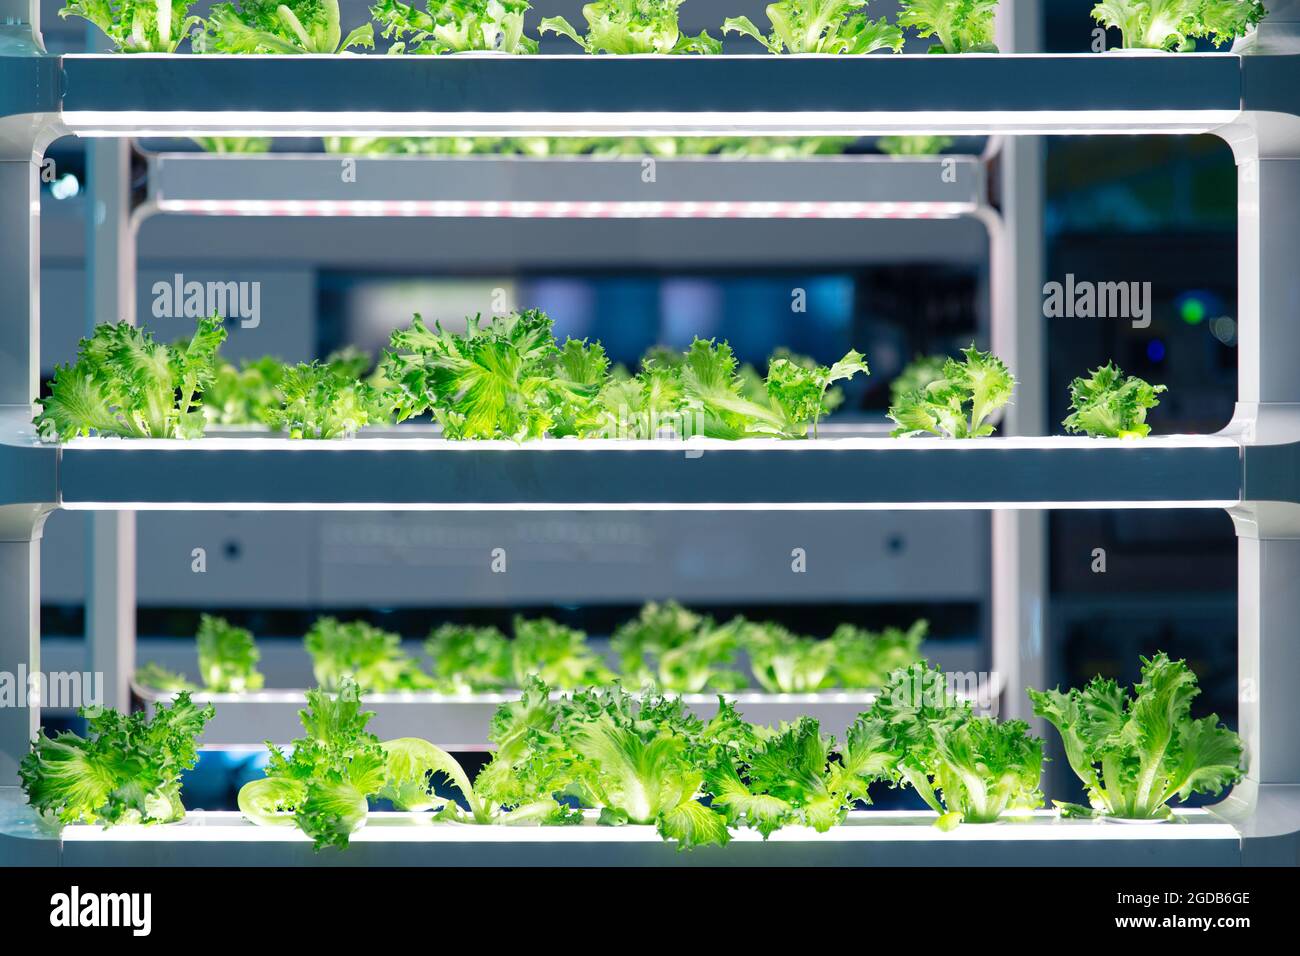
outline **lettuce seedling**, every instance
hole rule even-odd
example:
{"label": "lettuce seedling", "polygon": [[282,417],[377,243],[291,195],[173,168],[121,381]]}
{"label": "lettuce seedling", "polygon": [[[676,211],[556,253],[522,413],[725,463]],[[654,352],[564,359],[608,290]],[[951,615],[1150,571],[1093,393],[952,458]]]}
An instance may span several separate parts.
{"label": "lettuce seedling", "polygon": [[976,716],[969,702],[958,700],[948,687],[946,675],[922,662],[895,672],[865,715],[868,720],[879,721],[889,739],[886,749],[900,755],[896,768],[901,780],[913,788],[938,815],[936,826],[946,830],[964,823],[992,823],[1005,813],[1026,812],[1043,804],[1039,788],[1043,758],[1041,739],[1030,736],[1025,721],[1013,720],[1000,722],[990,716]]}
{"label": "lettuce seedling", "polygon": [[953,137],[938,135],[897,135],[880,137],[876,142],[877,148],[886,155],[899,156],[933,156],[944,152],[954,144]]}
{"label": "lettuce seedling", "polygon": [[505,316],[495,315],[485,324],[478,315],[468,320],[464,333],[450,332],[437,323],[431,331],[417,314],[408,329],[395,330],[380,368],[389,383],[398,421],[431,411],[450,439],[508,439],[518,441],[543,437],[554,421],[553,409],[562,399],[552,387],[554,359],[559,350],[552,333],[552,322],[543,312],[531,310]]}
{"label": "lettuce seedling", "polygon": [[510,643],[496,627],[480,627],[452,624],[444,624],[431,633],[424,646],[432,661],[431,669],[435,679],[454,693],[499,690],[511,685],[513,673]]}
{"label": "lettuce seedling", "polygon": [[943,54],[980,53],[995,53],[999,51],[993,41],[997,0],[901,0],[901,7],[898,17],[899,26],[915,28],[921,38],[933,37],[934,41],[927,52]]}
{"label": "lettuce seedling", "polygon": [[1194,793],[1217,794],[1243,777],[1244,747],[1240,736],[1220,724],[1216,714],[1193,720],[1190,703],[1200,692],[1196,676],[1183,660],[1172,661],[1162,651],[1150,659],[1142,658],[1141,679],[1132,693],[1112,680],[1096,677],[1084,689],[1028,691],[1036,715],[1051,722],[1060,734],[1068,762],[1086,788],[1091,808],[1057,802],[1068,815],[1102,815],[1133,819],[1164,819],[1173,817],[1168,804],[1174,797],[1184,801]]}
{"label": "lettuce seedling", "polygon": [[572,780],[569,790],[585,805],[599,810],[599,822],[606,825],[638,824],[655,826],[664,839],[677,841],[682,848],[711,844],[722,845],[730,840],[724,816],[698,802],[703,780],[698,753],[707,744],[703,722],[688,712],[679,698],[666,698],[648,691],[635,698],[616,685],[605,689],[581,691],[559,701],[556,729],[559,745],[547,759],[563,761]]}
{"label": "lettuce seedling", "polygon": [[905,42],[901,30],[884,18],[869,20],[863,11],[869,0],[779,0],[768,5],[765,11],[773,31],[765,37],[747,16],[727,18],[723,23],[723,33],[734,32],[751,37],[764,45],[770,53],[866,54],[879,49],[890,49],[897,54]]}
{"label": "lettuce seedling", "polygon": [[679,32],[678,9],[685,0],[595,0],[583,6],[582,13],[587,25],[586,33],[580,36],[577,31],[563,16],[544,17],[539,24],[539,33],[552,32],[570,38],[588,53],[630,54],[721,53],[721,43],[703,30],[697,37],[684,36]]}
{"label": "lettuce seedling", "polygon": [[341,377],[333,367],[318,362],[312,362],[286,367],[278,385],[280,404],[266,411],[267,424],[273,429],[286,432],[291,439],[327,439],[351,437],[362,427],[369,423],[372,412],[381,401],[369,384]]}
{"label": "lettuce seedling", "polygon": [[371,16],[380,24],[383,37],[399,40],[388,49],[389,54],[432,54],[483,50],[517,54],[537,53],[537,40],[524,36],[524,15],[532,6],[525,0],[432,0],[423,12],[399,0],[380,0],[370,8]]}
{"label": "lettuce seedling", "polygon": [[649,360],[643,362],[636,376],[625,379],[612,379],[603,386],[597,397],[600,419],[597,434],[608,439],[653,439],[670,432],[680,438],[688,438],[703,432],[685,406],[680,365]]}
{"label": "lettuce seedling", "polygon": [[1216,48],[1236,37],[1245,35],[1249,28],[1261,22],[1268,13],[1260,0],[1102,0],[1093,8],[1092,17],[1107,28],[1117,28],[1121,31],[1122,47],[1126,49],[1141,48],[1183,51],[1195,49],[1195,38],[1209,38]]}
{"label": "lettuce seedling", "polygon": [[514,637],[510,644],[511,666],[514,687],[523,687],[530,678],[538,678],[548,685],[562,689],[568,689],[611,681],[614,676],[587,644],[585,632],[566,627],[548,618],[527,619],[516,615],[513,625]]}
{"label": "lettuce seedling", "polygon": [[206,152],[218,154],[262,154],[270,151],[273,140],[269,137],[244,136],[240,137],[196,137],[190,138]]}
{"label": "lettuce seedling", "polygon": [[434,689],[437,682],[420,670],[418,664],[401,649],[399,635],[385,631],[362,621],[341,622],[332,617],[320,617],[305,636],[305,646],[312,659],[315,679],[323,688],[330,690],[341,688],[347,679],[352,679],[365,691],[383,692],[388,691]]}
{"label": "lettuce seedling", "polygon": [[149,662],[135,669],[133,680],[138,686],[148,688],[167,693],[177,693],[181,691],[199,691],[200,687],[180,673],[170,670],[155,662]]}
{"label": "lettuce seedling", "polygon": [[881,687],[895,670],[909,666],[920,660],[920,647],[928,628],[928,621],[919,620],[906,630],[890,626],[879,632],[872,632],[847,624],[840,625],[828,640],[835,649],[830,674],[833,686],[855,689],[873,689]]}
{"label": "lettuce seedling", "polygon": [[759,831],[765,840],[780,827],[799,824],[823,833],[845,820],[849,811],[858,802],[869,802],[868,786],[876,780],[893,779],[898,758],[882,722],[860,717],[848,728],[844,745],[837,749],[833,738],[820,733],[817,719],[804,717],[775,731],[759,732],[747,739],[742,737],[734,752],[722,751],[707,769],[705,788],[714,807],[723,811],[730,826],[744,825]]}
{"label": "lettuce seedling", "polygon": [[908,396],[915,392],[924,391],[930,384],[943,379],[945,366],[948,361],[948,357],[941,355],[918,355],[900,371],[890,383],[891,405],[898,405]]}
{"label": "lettuce seedling", "polygon": [[354,46],[370,48],[374,47],[374,30],[370,23],[357,27],[344,36],[341,27],[338,0],[238,0],[214,4],[205,26],[205,33],[194,42],[205,52],[255,54],[333,54],[343,52]]}
{"label": "lettuce seedling", "polygon": [[112,41],[120,53],[174,53],[192,27],[202,22],[201,17],[188,15],[194,0],[68,0],[67,5],[58,12],[61,18],[76,17],[84,19],[95,25]]}
{"label": "lettuce seedling", "polygon": [[260,655],[250,631],[232,626],[223,618],[202,614],[197,635],[197,645],[200,676],[207,690],[220,693],[238,693],[262,689],[265,677],[256,669]]}
{"label": "lettuce seedling", "polygon": [[158,704],[151,718],[142,711],[127,715],[110,709],[82,708],[78,713],[87,719],[87,737],[64,731],[52,739],[40,732],[19,765],[20,782],[32,808],[64,825],[77,822],[102,825],[171,823],[184,817],[184,808],[180,798],[182,773],[193,768],[197,761],[196,739],[213,715],[213,707],[196,708],[187,692],[181,692],[171,705]]}
{"label": "lettuce seedling", "polygon": [[1090,372],[1087,378],[1080,377],[1072,380],[1070,391],[1072,413],[1062,422],[1066,430],[1073,433],[1082,432],[1094,437],[1140,438],[1149,435],[1150,427],[1145,421],[1147,411],[1160,403],[1157,396],[1167,390],[1165,385],[1152,385],[1137,376],[1125,376],[1121,369],[1110,362]]}
{"label": "lettuce seedling", "polygon": [[973,438],[991,435],[996,427],[986,419],[1010,400],[1015,382],[1006,365],[990,352],[981,352],[972,346],[962,350],[963,361],[948,359],[944,364],[941,378],[903,397],[889,408],[888,416],[899,426],[891,433],[896,437],[929,434],[950,438]]}
{"label": "lettuce seedling", "polygon": [[766,690],[773,693],[802,693],[815,691],[829,685],[838,647],[830,641],[796,635],[778,624],[767,622],[742,622],[743,645],[749,658],[754,679]]}
{"label": "lettuce seedling", "polygon": [[56,366],[54,378],[49,382],[50,395],[40,401],[42,411],[33,419],[43,441],[59,441],[87,435],[159,438],[196,438],[202,435],[205,422],[199,398],[215,376],[217,350],[227,334],[219,316],[199,319],[195,334],[187,341],[169,345],[157,343],[149,332],[124,323],[97,325],[91,336],[80,341],[76,364]]}
{"label": "lettuce seedling", "polygon": [[862,354],[852,350],[832,366],[804,366],[784,357],[771,361],[765,383],[766,401],[756,400],[744,396],[744,382],[737,369],[737,360],[729,344],[696,338],[683,358],[678,373],[688,418],[705,436],[728,439],[762,436],[802,438],[812,429],[815,436],[818,419],[828,412],[826,398],[829,386],[836,381],[847,380],[859,372],[870,374]]}
{"label": "lettuce seedling", "polygon": [[618,655],[623,676],[633,685],[653,682],[662,690],[678,693],[696,693],[708,688],[721,691],[733,691],[745,686],[744,676],[730,668],[740,646],[742,629],[736,622],[720,626],[715,625],[712,619],[695,614],[673,600],[662,604],[650,603],[644,606],[638,619],[624,624],[613,635],[611,646]]}

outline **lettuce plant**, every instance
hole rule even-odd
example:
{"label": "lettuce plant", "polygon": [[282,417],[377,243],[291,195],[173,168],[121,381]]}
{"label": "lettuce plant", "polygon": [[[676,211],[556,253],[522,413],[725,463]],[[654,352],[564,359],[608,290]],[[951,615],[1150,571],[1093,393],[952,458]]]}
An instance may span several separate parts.
{"label": "lettuce plant", "polygon": [[256,54],[331,54],[343,52],[352,47],[374,47],[374,31],[370,22],[355,28],[345,35],[342,33],[338,0],[238,0],[214,4],[205,26],[205,33],[197,42],[205,52]]}
{"label": "lettuce plant", "polygon": [[703,30],[696,38],[680,34],[678,23],[678,9],[685,0],[594,0],[581,8],[588,29],[582,36],[563,16],[544,17],[539,24],[539,33],[552,32],[570,38],[588,53],[628,54],[721,53],[721,43]]}
{"label": "lettuce plant", "polygon": [[1185,51],[1193,49],[1197,38],[1207,38],[1217,47],[1245,34],[1249,28],[1261,22],[1267,13],[1261,0],[1102,0],[1093,8],[1092,17],[1106,27],[1120,29],[1123,49],[1140,48]]}
{"label": "lettuce plant", "polygon": [[927,620],[918,620],[907,630],[889,626],[880,632],[872,632],[847,624],[840,625],[829,638],[829,643],[835,648],[830,673],[833,686],[857,689],[873,689],[881,687],[895,670],[907,667],[920,660],[920,647],[928,628]]}
{"label": "lettuce plant", "polygon": [[151,718],[141,711],[127,715],[110,709],[82,708],[79,714],[87,719],[87,737],[64,731],[51,739],[41,731],[19,765],[20,782],[32,808],[66,825],[77,822],[102,825],[171,823],[182,818],[185,812],[180,798],[182,773],[197,763],[196,739],[213,715],[213,707],[196,708],[187,692],[181,692],[173,704],[158,704]]}
{"label": "lettuce plant", "polygon": [[1150,427],[1145,421],[1147,411],[1159,404],[1158,395],[1167,389],[1164,385],[1152,385],[1137,376],[1125,376],[1121,369],[1110,362],[1089,373],[1087,378],[1081,377],[1074,379],[1070,386],[1072,413],[1062,422],[1067,431],[1073,433],[1082,432],[1094,437],[1141,438],[1150,434]]}
{"label": "lettuce plant", "polygon": [[940,135],[896,135],[880,137],[876,142],[877,148],[886,155],[901,156],[932,156],[942,153],[951,147],[954,141],[952,137]]}
{"label": "lettuce plant", "polygon": [[400,0],[381,0],[369,9],[374,19],[380,23],[383,37],[398,40],[387,51],[391,54],[431,54],[482,50],[518,54],[537,53],[537,40],[524,36],[524,15],[531,7],[527,0],[438,0],[426,1],[426,9],[422,12]]}
{"label": "lettuce plant", "polygon": [[634,698],[616,685],[607,689],[579,691],[559,701],[555,745],[545,759],[563,764],[571,781],[567,791],[576,795],[584,806],[599,810],[599,822],[606,825],[638,824],[655,826],[664,839],[676,841],[683,848],[711,844],[724,845],[729,839],[725,816],[699,802],[704,779],[699,756],[708,741],[704,724],[686,710],[680,698],[667,698],[648,692]]}
{"label": "lettuce plant", "polygon": [[231,626],[225,619],[205,614],[201,617],[196,639],[200,676],[207,690],[220,693],[237,693],[262,689],[264,677],[257,669],[260,654],[250,632],[245,629]]}
{"label": "lettuce plant", "polygon": [[1043,758],[1041,739],[1030,736],[1024,720],[998,721],[992,717],[975,715],[969,702],[958,700],[947,685],[946,675],[922,662],[895,672],[865,715],[868,721],[877,721],[888,741],[880,746],[900,756],[895,768],[901,781],[913,788],[938,815],[936,826],[949,830],[962,823],[992,823],[1008,812],[1026,812],[1043,804],[1039,787]]}
{"label": "lettuce plant", "polygon": [[609,682],[614,676],[587,645],[585,633],[562,625],[548,618],[527,619],[517,615],[513,625],[514,637],[510,645],[510,659],[514,686],[521,687],[531,678],[535,677],[552,686],[567,689]]}
{"label": "lettuce plant", "polygon": [[695,614],[673,600],[662,604],[650,603],[644,606],[638,618],[623,625],[613,635],[611,645],[620,660],[621,673],[633,685],[652,682],[665,691],[680,693],[696,693],[708,688],[720,691],[738,690],[745,685],[744,676],[731,668],[741,643],[742,629],[738,622],[716,626],[712,619]]}
{"label": "lettuce plant", "polygon": [[889,736],[880,720],[859,717],[847,731],[844,745],[837,748],[833,738],[820,733],[818,720],[804,716],[774,732],[756,728],[750,734],[738,736],[734,747],[717,750],[706,774],[706,789],[713,807],[723,812],[730,826],[746,826],[759,831],[765,839],[783,826],[802,825],[823,833],[842,822],[857,802],[869,802],[868,787],[874,781],[894,778],[897,755],[891,751]]}
{"label": "lettuce plant", "polygon": [[771,693],[805,693],[815,691],[829,685],[838,646],[830,641],[796,635],[778,624],[747,622],[744,627],[744,647],[749,658],[753,675],[760,686]]}
{"label": "lettuce plant", "polygon": [[1173,661],[1163,652],[1142,660],[1141,680],[1132,691],[1098,675],[1084,689],[1028,691],[1036,715],[1051,722],[1060,734],[1068,763],[1085,786],[1091,808],[1057,802],[1068,815],[1101,815],[1132,819],[1171,819],[1170,799],[1185,800],[1195,793],[1217,794],[1243,777],[1244,747],[1240,737],[1220,723],[1216,714],[1193,720],[1190,705],[1199,692],[1197,678],[1183,660]]}
{"label": "lettuce plant", "polygon": [[350,678],[342,678],[335,694],[319,689],[307,691],[307,708],[299,713],[305,735],[293,741],[288,753],[268,743],[271,759],[264,778],[244,784],[238,795],[238,806],[247,818],[260,825],[295,825],[311,838],[317,851],[327,846],[345,848],[351,835],[366,823],[370,797],[378,795],[388,782],[388,757],[376,737],[365,729],[373,713],[362,710],[359,686]]}
{"label": "lettuce plant", "polygon": [[512,680],[512,663],[509,640],[496,627],[478,627],[454,624],[444,624],[431,633],[425,643],[425,649],[432,661],[432,673],[435,679],[453,693],[500,690],[510,685]]}
{"label": "lettuce plant", "polygon": [[928,52],[943,54],[980,53],[997,53],[997,47],[993,44],[995,14],[998,0],[901,0],[901,8],[898,17],[899,26],[916,28],[919,37],[935,39]]}
{"label": "lettuce plant", "polygon": [[220,316],[201,319],[191,339],[171,345],[157,343],[149,332],[125,323],[97,325],[91,336],[80,341],[76,364],[57,366],[48,397],[41,400],[42,411],[34,418],[41,440],[55,441],[90,435],[151,438],[196,438],[202,436],[205,421],[200,400],[203,391],[214,380],[218,348],[227,335]]}
{"label": "lettuce plant", "polygon": [[[525,440],[543,437],[559,421],[583,418],[584,410],[565,406],[594,402],[599,388],[591,379],[603,375],[603,351],[599,345],[566,344],[564,360],[552,332],[552,322],[543,312],[533,310],[504,316],[495,315],[485,324],[479,316],[469,319],[464,332],[450,332],[437,323],[431,331],[416,314],[409,328],[396,330],[380,367],[390,384],[398,421],[431,411],[448,438]],[[582,382],[571,377],[580,365]]]}
{"label": "lettuce plant", "polygon": [[173,53],[192,28],[202,22],[200,17],[187,14],[195,0],[67,0],[67,5],[59,11],[60,18],[75,17],[85,19],[101,30],[114,44],[118,51],[128,53]]}
{"label": "lettuce plant", "polygon": [[949,438],[974,438],[992,435],[995,426],[987,418],[1010,400],[1015,382],[1006,365],[990,352],[981,352],[972,346],[962,350],[963,361],[948,359],[944,364],[941,378],[905,395],[890,407],[888,414],[897,426],[892,433],[895,437],[928,434]]}
{"label": "lettuce plant", "polygon": [[904,38],[900,29],[883,18],[871,21],[863,11],[869,0],[779,0],[768,5],[765,10],[773,31],[765,37],[747,16],[727,18],[723,25],[723,33],[734,32],[751,37],[764,45],[773,54],[787,53],[864,54],[880,49],[888,49],[896,53],[902,49]]}
{"label": "lettuce plant", "polygon": [[275,430],[286,432],[290,438],[328,439],[353,436],[357,430],[370,422],[372,414],[381,403],[381,399],[368,384],[343,376],[327,364],[312,361],[285,368],[278,385],[280,404],[266,412],[266,423]]}
{"label": "lettuce plant", "polygon": [[404,690],[435,689],[436,682],[420,670],[418,664],[402,650],[399,635],[385,631],[362,621],[341,622],[332,617],[320,617],[304,637],[305,647],[312,659],[315,679],[326,690],[341,688],[347,679],[358,683],[363,690],[378,692]]}

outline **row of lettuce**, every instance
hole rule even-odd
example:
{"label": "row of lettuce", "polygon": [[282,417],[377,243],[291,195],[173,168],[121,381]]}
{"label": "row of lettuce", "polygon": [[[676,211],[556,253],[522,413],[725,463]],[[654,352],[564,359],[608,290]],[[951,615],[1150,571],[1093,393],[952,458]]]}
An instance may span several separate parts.
{"label": "row of lettuce", "polygon": [[[739,362],[727,341],[697,339],[684,351],[658,347],[645,356],[634,373],[610,361],[600,341],[555,338],[552,320],[539,310],[467,318],[464,329],[429,328],[417,314],[408,328],[396,330],[375,368],[367,354],[349,350],[322,361],[291,364],[269,357],[233,365],[219,355],[227,333],[220,317],[201,318],[191,338],[170,344],[157,342],[150,332],[124,323],[103,323],[80,343],[75,364],[57,366],[34,420],[40,439],[53,442],[93,436],[195,439],[210,426],[259,425],[296,439],[344,439],[366,425],[387,425],[418,418],[432,419],[447,440],[495,439],[519,442],[543,438],[672,439],[816,438],[820,421],[844,399],[837,385],[870,372],[864,355],[852,349],[829,367],[787,352],[772,356],[764,374]],[[915,360],[891,385],[894,436],[984,437],[993,434],[997,417],[1012,397],[1015,381],[1005,362],[971,345],[957,357],[931,356]],[[1145,417],[1165,388],[1128,375],[1110,363],[1072,381],[1065,430],[1100,437],[1144,437],[1150,430]]]}
{"label": "row of lettuce", "polygon": [[[316,682],[329,691],[341,687],[344,680],[353,679],[364,692],[425,691],[452,694],[514,690],[536,677],[555,689],[568,690],[620,680],[632,687],[652,682],[669,693],[735,692],[754,685],[771,693],[801,693],[833,688],[877,689],[895,669],[918,661],[929,623],[920,619],[906,629],[887,627],[875,632],[845,622],[824,640],[797,634],[772,621],[752,621],[740,616],[720,622],[670,601],[645,605],[638,616],[614,629],[609,647],[618,669],[612,669],[584,632],[545,618],[515,617],[511,638],[495,627],[445,623],[432,631],[423,645],[431,662],[428,669],[402,648],[400,636],[362,621],[342,622],[329,616],[318,619],[303,638]],[[216,616],[202,615],[196,637],[200,686],[152,662],[136,670],[136,684],[166,692],[206,690],[215,693],[240,693],[262,689],[266,680],[259,670],[260,652],[251,632]]]}
{"label": "row of lettuce", "polygon": [[[304,733],[285,750],[270,743],[266,776],[243,785],[237,801],[243,814],[257,825],[298,827],[319,848],[346,846],[378,801],[437,822],[483,825],[558,825],[579,823],[590,813],[602,825],[647,824],[681,848],[726,844],[738,827],[756,830],[765,838],[785,826],[801,826],[825,833],[870,799],[872,786],[909,787],[935,812],[940,829],[1016,819],[1042,806],[1043,742],[1022,722],[981,714],[955,693],[946,675],[922,662],[895,671],[872,704],[837,741],[808,716],[772,728],[749,723],[725,697],[708,721],[693,714],[680,699],[649,688],[631,695],[619,685],[555,695],[536,677],[527,681],[518,699],[502,705],[491,720],[492,756],[473,781],[453,755],[421,738],[381,741],[366,729],[370,718],[356,682],[346,678],[335,693],[313,689],[300,716]],[[1034,712],[1056,726],[1071,767],[1087,791],[1089,806],[1057,803],[1065,816],[1159,821],[1174,818],[1169,801],[1222,792],[1243,777],[1244,743],[1214,715],[1191,717],[1198,680],[1186,664],[1160,653],[1142,661],[1140,682],[1131,689],[1099,676],[1082,689],[1029,691]],[[20,765],[21,782],[30,804],[46,819],[64,824],[163,824],[184,818],[180,775],[197,763],[195,740],[214,713],[182,692],[172,704],[127,716],[108,709],[89,716],[88,734],[39,735]]]}
{"label": "row of lettuce", "polygon": [[[376,32],[392,41],[387,53],[399,55],[489,51],[511,54],[536,54],[539,42],[527,31],[528,0],[424,0],[423,9],[397,0],[379,0],[369,9],[373,21],[344,30],[337,0],[238,0],[214,4],[207,19],[189,13],[194,0],[70,0],[59,15],[84,18],[94,24],[123,52],[174,53],[187,40],[195,53],[268,54],[331,54],[375,46]],[[902,51],[908,29],[930,42],[930,53],[997,53],[993,29],[998,0],[900,0],[897,19],[868,17],[869,0],[779,0],[766,6],[767,33],[745,16],[725,18],[720,33],[751,37],[773,54],[865,54],[879,50]],[[1194,49],[1199,38],[1221,46],[1260,22],[1267,15],[1261,0],[1100,0],[1091,9],[1096,23],[1119,30],[1123,47],[1182,51]],[[588,54],[721,54],[722,42],[706,30],[693,37],[679,30],[679,9],[685,0],[595,0],[583,6],[584,27],[578,28],[561,16],[543,17],[537,25],[538,36],[550,33],[569,38]]]}
{"label": "row of lettuce", "polygon": [[[844,153],[858,139],[854,137],[759,137],[685,136],[585,137],[579,136],[491,137],[349,136],[323,138],[322,144],[326,153],[351,156],[410,155],[463,157],[488,155],[539,158],[586,156],[595,158],[646,157],[664,158],[714,156],[729,158],[795,159]],[[953,137],[934,135],[896,135],[876,138],[875,145],[880,152],[894,156],[929,156],[944,152],[953,145]],[[272,149],[272,137],[245,137],[196,137],[194,141],[206,151],[219,154],[266,153]]]}

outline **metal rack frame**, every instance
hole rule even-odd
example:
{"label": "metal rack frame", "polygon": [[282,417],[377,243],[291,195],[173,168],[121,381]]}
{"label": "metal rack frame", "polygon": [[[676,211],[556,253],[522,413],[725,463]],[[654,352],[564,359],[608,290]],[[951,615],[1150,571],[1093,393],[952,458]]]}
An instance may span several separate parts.
{"label": "metal rack frame", "polygon": [[[1300,380],[1292,369],[1300,335],[1289,312],[1300,299],[1300,275],[1291,260],[1300,235],[1300,41],[1300,2],[1273,2],[1269,25],[1237,54],[1095,56],[592,58],[149,57],[41,56],[36,26],[21,0],[2,0],[0,13],[30,27],[27,50],[0,58],[0,233],[6,240],[0,283],[15,293],[0,318],[0,404],[7,405],[0,450],[0,665],[39,667],[39,534],[49,511],[79,502],[122,507],[100,489],[66,493],[94,470],[96,458],[140,456],[169,471],[187,456],[209,468],[243,460],[253,450],[206,440],[175,448],[40,447],[25,424],[37,386],[37,181],[43,148],[60,134],[364,132],[607,132],[704,130],[795,133],[967,132],[1020,134],[1213,132],[1232,144],[1239,168],[1239,397],[1233,422],[1203,450],[1237,461],[1238,495],[1219,498],[1223,484],[1194,498],[1107,497],[1087,502],[1104,508],[1196,502],[1229,510],[1238,532],[1240,722],[1251,760],[1247,777],[1215,811],[1236,833],[1204,842],[1217,850],[1203,856],[1191,834],[1167,837],[1183,862],[1295,862],[1300,849],[1300,703],[1290,685],[1300,670],[1300,645],[1291,638],[1300,598],[1292,583],[1300,566]],[[714,461],[770,459],[784,471],[817,461],[821,501],[786,503],[837,507],[855,486],[858,506],[897,506],[860,483],[884,467],[918,480],[922,455],[968,455],[976,463],[1004,455],[984,476],[1001,493],[992,500],[956,495],[925,503],[969,507],[1059,506],[1080,500],[1053,494],[1053,471],[1075,452],[1068,439],[1008,439],[959,448],[710,448],[695,462],[676,449],[425,449],[436,468],[475,471],[474,456],[508,453],[517,506],[552,502],[530,467],[561,467],[574,455],[609,457],[610,475],[629,474],[617,457],[711,467]],[[1093,827],[1085,838],[1066,824],[1052,836],[1030,839],[1008,827],[1004,845],[1020,861],[1047,845],[1057,862],[1085,862],[1105,845],[1107,862],[1152,860],[1144,839],[1118,837],[1119,827]],[[223,839],[173,831],[169,836],[124,834],[91,842],[116,858],[156,859],[159,844],[185,845],[200,859]],[[0,785],[11,780],[38,722],[39,705],[0,711]],[[1012,465],[1022,455],[1041,454],[1045,469],[1033,497]],[[391,452],[353,446],[302,450],[345,462]],[[1077,453],[1116,463],[1133,452],[1096,441]],[[959,841],[927,833],[927,854],[943,858]],[[1188,450],[1156,444],[1141,453],[1169,463]],[[743,502],[753,505],[781,497],[782,480]],[[678,486],[661,505],[700,503]],[[185,504],[156,489],[142,505]],[[411,843],[377,834],[377,846],[409,847]],[[615,484],[611,506],[634,505]],[[320,488],[304,498],[319,506]]]}

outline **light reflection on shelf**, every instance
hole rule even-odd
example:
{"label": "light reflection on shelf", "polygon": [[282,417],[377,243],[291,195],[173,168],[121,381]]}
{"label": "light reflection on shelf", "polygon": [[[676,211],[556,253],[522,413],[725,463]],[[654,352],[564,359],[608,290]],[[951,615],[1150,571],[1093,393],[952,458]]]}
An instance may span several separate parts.
{"label": "light reflection on shelf", "polygon": [[[1062,820],[1055,811],[1037,811],[1030,817],[1004,820],[995,824],[966,824],[946,833],[933,826],[935,814],[910,811],[869,810],[852,812],[845,823],[822,835],[803,827],[782,828],[769,837],[773,843],[970,842],[1100,841],[1141,841],[1240,840],[1235,828],[1204,810],[1178,811],[1181,823],[1137,822],[1120,824],[1101,820]],[[365,826],[350,837],[353,843],[520,843],[568,845],[590,843],[658,844],[664,842],[653,826],[600,827],[589,812],[583,826],[539,827],[434,823],[430,814],[372,812]],[[64,842],[181,843],[240,842],[273,843],[307,843],[309,838],[294,828],[254,825],[233,811],[190,811],[183,822],[174,825],[100,827],[75,824],[62,830]],[[756,831],[732,830],[732,842],[761,843],[763,839]]]}
{"label": "light reflection on shelf", "polygon": [[512,200],[498,201],[456,200],[347,200],[160,200],[157,205],[161,212],[202,215],[296,217],[361,217],[619,219],[929,219],[952,218],[973,212],[975,204],[964,202],[772,201],[589,201],[585,202]]}

